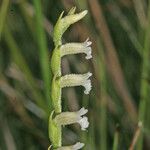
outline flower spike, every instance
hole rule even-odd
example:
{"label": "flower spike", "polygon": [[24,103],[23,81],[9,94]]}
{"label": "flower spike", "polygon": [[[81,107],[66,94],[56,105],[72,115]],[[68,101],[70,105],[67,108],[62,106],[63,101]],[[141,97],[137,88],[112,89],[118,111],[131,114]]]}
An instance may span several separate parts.
{"label": "flower spike", "polygon": [[64,125],[68,125],[76,123],[79,123],[81,127],[82,130],[86,130],[86,127],[87,129],[89,125],[88,118],[84,116],[82,115],[84,115],[89,111],[83,107],[83,109],[82,107],[79,111],[75,112],[63,112],[57,115],[54,120],[56,123],[57,124],[60,126]]}
{"label": "flower spike", "polygon": [[87,56],[84,58],[88,59],[92,58],[91,52],[92,50],[90,46],[92,43],[93,42],[89,41],[89,37],[85,42],[81,43],[69,43],[65,44],[60,47],[60,51],[61,57],[66,56],[64,55],[74,54],[85,53]]}
{"label": "flower spike", "polygon": [[88,11],[86,10],[83,11],[77,14],[73,14],[75,13],[75,8],[72,8],[66,17],[62,18],[63,14],[62,12],[54,28],[54,33],[53,37],[54,43],[56,47],[60,46],[62,44],[61,40],[62,36],[69,26],[74,23],[80,20],[86,15]]}
{"label": "flower spike", "polygon": [[77,150],[81,149],[84,145],[84,143],[77,142],[77,143],[71,146],[65,146],[55,149],[56,150]]}
{"label": "flower spike", "polygon": [[76,86],[80,86],[81,85],[85,87],[85,91],[84,92],[85,94],[89,94],[90,91],[92,86],[91,85],[91,80],[88,78],[93,75],[92,74],[92,73],[89,72],[85,74],[71,74],[63,76],[60,78],[60,84],[61,88],[66,87]]}
{"label": "flower spike", "polygon": [[51,58],[51,69],[53,77],[52,79],[51,88],[51,92],[52,106],[54,110],[51,114],[49,118],[49,137],[51,141],[52,145],[50,146],[49,146],[48,150],[52,149],[55,150],[77,150],[81,149],[84,145],[83,143],[77,142],[76,144],[68,146],[62,146],[62,126],[76,123],[80,124],[81,128],[81,130],[86,130],[86,127],[87,129],[89,125],[88,118],[84,115],[89,111],[83,107],[79,111],[73,112],[62,112],[62,98],[61,100],[62,92],[62,88],[66,87],[77,86],[84,86],[85,90],[84,93],[88,95],[91,89],[91,81],[89,78],[93,74],[89,72],[84,74],[71,74],[63,76],[62,75],[61,61],[62,57],[66,55],[83,53],[86,54],[85,58],[88,59],[92,58],[91,50],[92,52],[91,46],[92,42],[88,38],[85,42],[81,43],[67,43],[63,45],[62,44],[62,37],[64,33],[70,25],[80,20],[86,15],[88,11],[86,10],[79,13],[75,13],[76,7],[73,7],[64,18],[63,16],[64,12],[62,12],[55,26],[54,27],[53,39],[55,47]]}

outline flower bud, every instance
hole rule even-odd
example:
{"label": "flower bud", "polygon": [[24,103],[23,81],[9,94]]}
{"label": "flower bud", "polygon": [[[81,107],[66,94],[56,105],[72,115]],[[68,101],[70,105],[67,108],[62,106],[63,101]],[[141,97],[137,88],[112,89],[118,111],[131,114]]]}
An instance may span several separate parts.
{"label": "flower bud", "polygon": [[57,47],[62,44],[61,39],[63,34],[71,24],[73,24],[81,19],[87,14],[87,10],[81,12],[77,14],[73,14],[75,13],[75,8],[74,8],[72,9],[71,9],[67,16],[63,18],[62,17],[64,12],[62,12],[54,28],[54,36],[53,38],[55,46]]}

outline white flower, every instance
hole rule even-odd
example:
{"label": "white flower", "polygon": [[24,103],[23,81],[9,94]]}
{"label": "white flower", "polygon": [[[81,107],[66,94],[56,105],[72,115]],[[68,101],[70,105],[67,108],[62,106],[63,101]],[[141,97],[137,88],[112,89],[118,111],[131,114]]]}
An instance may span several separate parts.
{"label": "white flower", "polygon": [[88,119],[87,117],[83,117],[83,118],[78,121],[78,122],[81,126],[81,129],[84,130],[87,128],[88,128],[89,124]]}
{"label": "white flower", "polygon": [[92,43],[93,42],[89,41],[89,37],[85,42],[81,43],[68,43],[61,46],[60,51],[61,57],[66,56],[64,55],[74,54],[85,53],[87,56],[84,58],[88,59],[92,58],[91,52],[92,54],[92,50],[90,46]]}
{"label": "white flower", "polygon": [[84,145],[84,143],[77,142],[77,143],[71,146],[65,146],[55,149],[58,150],[77,150],[81,149]]}
{"label": "white flower", "polygon": [[63,76],[60,78],[60,84],[61,88],[65,87],[78,86],[84,86],[85,88],[84,94],[85,92],[85,94],[89,94],[90,91],[92,86],[91,85],[91,80],[88,78],[93,75],[92,74],[92,73],[89,72],[85,74],[71,74]]}
{"label": "white flower", "polygon": [[85,53],[88,55],[84,58],[88,59],[92,58],[92,54],[91,56],[92,51],[91,47],[90,47],[92,43],[93,42],[89,41],[89,37],[83,44],[85,48],[84,54]]}
{"label": "white flower", "polygon": [[59,125],[67,125],[75,123],[79,123],[81,127],[82,130],[86,130],[86,127],[87,129],[89,125],[88,118],[84,116],[82,115],[84,115],[89,111],[83,107],[83,109],[82,107],[79,111],[75,112],[63,112],[57,115],[54,120],[55,120],[55,122]]}

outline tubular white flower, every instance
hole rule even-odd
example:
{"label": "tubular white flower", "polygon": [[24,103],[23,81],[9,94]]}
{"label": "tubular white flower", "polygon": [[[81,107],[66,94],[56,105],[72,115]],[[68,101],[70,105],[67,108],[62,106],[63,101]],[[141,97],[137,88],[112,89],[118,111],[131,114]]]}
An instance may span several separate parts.
{"label": "tubular white flower", "polygon": [[65,56],[66,55],[72,54],[85,53],[87,56],[84,58],[88,59],[92,58],[91,52],[92,50],[90,46],[92,43],[93,42],[89,41],[89,37],[85,42],[81,43],[68,43],[61,46],[60,51],[61,57]]}
{"label": "tubular white flower", "polygon": [[93,75],[92,74],[92,73],[89,72],[85,74],[71,74],[63,76],[60,78],[60,84],[61,88],[65,87],[78,86],[84,86],[85,88],[84,94],[85,92],[85,94],[89,94],[90,91],[92,86],[91,85],[91,80],[88,78]]}
{"label": "tubular white flower", "polygon": [[54,120],[57,124],[61,126],[62,125],[67,125],[77,123],[81,124],[80,125],[82,130],[86,130],[86,127],[87,129],[89,125],[88,118],[84,116],[82,115],[84,115],[89,111],[83,107],[83,109],[82,107],[79,111],[75,112],[63,112],[56,116]]}
{"label": "tubular white flower", "polygon": [[69,146],[65,146],[55,149],[58,150],[77,150],[81,149],[84,145],[84,143],[77,142],[76,144]]}

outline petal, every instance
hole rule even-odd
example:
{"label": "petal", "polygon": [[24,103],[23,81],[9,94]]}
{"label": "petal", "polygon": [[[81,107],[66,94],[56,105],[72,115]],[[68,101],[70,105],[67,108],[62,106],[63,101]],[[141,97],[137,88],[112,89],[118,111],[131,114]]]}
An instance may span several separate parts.
{"label": "petal", "polygon": [[87,47],[91,45],[92,44],[91,40],[90,42],[88,37],[87,39],[84,43],[84,46]]}
{"label": "petal", "polygon": [[81,130],[86,130],[86,127],[87,129],[89,125],[88,118],[87,117],[83,117],[83,118],[78,121],[78,122],[81,126]]}
{"label": "petal", "polygon": [[81,108],[78,112],[79,115],[82,116],[88,112],[88,110],[83,107],[84,108]]}
{"label": "petal", "polygon": [[84,88],[85,86],[85,91],[84,92],[85,94],[89,94],[89,92],[90,92],[92,87],[91,82],[91,80],[87,80],[86,83],[83,84]]}
{"label": "petal", "polygon": [[84,58],[89,59],[93,58],[92,57],[91,53],[92,55],[92,51],[91,47],[87,47],[86,50],[86,52],[84,52],[88,55]]}

